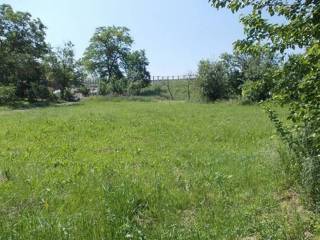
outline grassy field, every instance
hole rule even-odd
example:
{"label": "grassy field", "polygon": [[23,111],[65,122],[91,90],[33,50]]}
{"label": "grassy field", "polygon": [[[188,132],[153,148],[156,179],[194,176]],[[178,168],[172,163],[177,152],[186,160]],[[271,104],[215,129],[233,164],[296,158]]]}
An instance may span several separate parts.
{"label": "grassy field", "polygon": [[233,103],[202,104],[164,101],[152,102],[106,101],[102,99],[94,99],[72,106],[54,107],[15,111],[7,109],[0,109],[0,239],[53,239],[260,239],[311,239],[311,216],[301,208],[297,194],[288,191],[280,157],[286,157],[286,152],[275,136],[274,129],[259,106],[243,106]]}

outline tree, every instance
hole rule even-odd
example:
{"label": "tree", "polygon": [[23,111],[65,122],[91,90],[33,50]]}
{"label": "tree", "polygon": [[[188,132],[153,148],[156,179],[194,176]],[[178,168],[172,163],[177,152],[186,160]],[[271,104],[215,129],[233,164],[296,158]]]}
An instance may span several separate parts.
{"label": "tree", "polygon": [[126,73],[129,85],[128,87],[128,91],[134,93],[140,93],[141,89],[146,87],[151,83],[151,79],[149,71],[147,69],[149,62],[147,58],[144,50],[139,50],[141,51],[135,51],[129,54],[128,55],[126,59]]}
{"label": "tree", "polygon": [[[248,7],[252,8],[252,12],[240,18],[245,27],[246,39],[237,41],[237,46],[247,50],[254,50],[255,47],[262,44],[266,47],[284,52],[288,49],[297,48],[310,47],[320,40],[320,30],[319,26],[320,18],[320,9],[318,0],[294,0],[290,1],[278,0],[271,0],[267,1],[257,0],[251,0],[247,1],[243,0],[209,0],[215,8],[221,8],[228,7],[233,13]],[[276,22],[271,22],[269,19],[274,16],[282,17],[286,21]]]}
{"label": "tree", "polygon": [[76,62],[74,58],[74,52],[73,48],[74,46],[71,42],[67,42],[62,48],[58,48],[56,52],[51,51],[46,60],[47,72],[47,77],[49,80],[51,86],[55,89],[61,90],[61,94],[62,98],[68,100],[69,96],[68,95],[67,89],[71,87],[72,83],[75,83],[77,78],[76,66]]}
{"label": "tree", "polygon": [[[276,99],[289,100],[290,112],[289,119],[293,124],[289,126],[285,126],[277,117],[276,113],[269,109],[270,116],[282,137],[287,142],[298,158],[301,170],[302,181],[307,192],[313,201],[312,202],[316,210],[320,210],[320,120],[320,80],[320,6],[318,0],[294,0],[290,1],[278,0],[271,0],[267,1],[257,0],[209,0],[215,8],[228,7],[233,13],[248,7],[253,11],[240,19],[245,28],[246,38],[235,43],[238,50],[256,52],[261,45],[274,51],[286,54],[287,50],[298,48],[304,48],[305,52],[301,58],[294,62],[296,66],[294,82],[288,80],[288,86],[283,86]],[[269,20],[274,16],[282,17],[285,21],[277,22]],[[283,78],[287,78],[288,72],[286,66],[281,74]]]}
{"label": "tree", "polygon": [[43,90],[47,91],[45,75],[43,67],[41,63],[44,55],[46,54],[48,49],[45,40],[45,27],[39,19],[32,19],[32,17],[29,13],[19,12],[15,12],[10,5],[3,4],[5,5],[0,5],[0,72],[0,84],[5,85],[13,85],[16,89],[16,95],[21,98],[27,97],[29,101],[33,101],[42,94],[38,94]]}
{"label": "tree", "polygon": [[248,100],[252,102],[257,102],[264,101],[271,98],[273,94],[274,90],[276,86],[275,75],[279,69],[279,67],[281,60],[278,55],[272,52],[261,49],[254,54],[247,53],[241,55],[247,55],[247,61],[244,68],[243,73],[244,83],[242,86],[242,97],[244,97],[244,100]]}
{"label": "tree", "polygon": [[228,80],[227,71],[224,64],[220,61],[215,62],[211,62],[208,60],[200,61],[198,69],[198,77],[197,81],[201,90],[201,95],[210,101],[214,101],[219,99],[228,98]]}
{"label": "tree", "polygon": [[244,73],[247,68],[247,61],[242,61],[242,55],[236,53],[232,54],[225,53],[220,56],[220,60],[224,65],[227,72],[229,84],[231,89],[230,90],[231,94],[236,95],[240,95],[241,93],[241,88],[245,81],[244,74]]}
{"label": "tree", "polygon": [[304,60],[304,55],[302,54],[291,54],[293,55],[289,55],[288,59],[284,64],[282,68],[282,70],[277,78],[279,80],[277,85],[277,89],[276,90],[277,94],[276,98],[282,102],[288,103],[287,102],[297,101],[298,97],[295,90],[298,89],[299,85],[302,81],[304,77],[308,72],[308,67],[303,64]]}
{"label": "tree", "polygon": [[84,83],[88,76],[88,74],[83,64],[81,59],[75,62],[74,71],[75,76],[74,81],[73,81],[70,83],[74,86],[80,86]]}
{"label": "tree", "polygon": [[97,29],[93,37],[91,38],[89,47],[86,50],[84,54],[84,62],[88,70],[96,74],[102,79],[107,82],[113,79],[121,79],[123,76],[123,70],[125,67],[125,60],[130,52],[133,41],[129,33],[129,29],[125,27],[117,27],[113,26],[111,27],[101,27]]}
{"label": "tree", "polygon": [[221,69],[225,70],[224,80],[221,78],[225,82],[224,87],[226,93],[224,97],[233,97],[243,95],[244,100],[252,102],[259,102],[270,98],[276,83],[273,78],[273,74],[278,70],[279,60],[278,56],[270,52],[264,51],[261,48],[259,54],[245,53],[240,53],[235,50],[233,54],[223,53],[218,60],[219,64],[223,66]]}
{"label": "tree", "polygon": [[144,50],[136,51],[131,51],[133,40],[129,33],[129,29],[124,27],[117,27],[114,26],[110,27],[101,27],[97,29],[94,35],[91,39],[90,44],[84,55],[83,61],[88,71],[94,75],[99,77],[103,82],[100,89],[104,94],[109,92],[117,94],[134,93],[139,93],[141,89],[147,86],[150,82],[150,74],[147,69],[149,63]]}

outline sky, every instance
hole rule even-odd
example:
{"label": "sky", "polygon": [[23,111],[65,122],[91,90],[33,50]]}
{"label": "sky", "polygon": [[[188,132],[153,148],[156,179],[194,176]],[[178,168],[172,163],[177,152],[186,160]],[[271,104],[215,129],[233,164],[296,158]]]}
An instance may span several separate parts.
{"label": "sky", "polygon": [[149,70],[153,76],[181,75],[196,71],[200,59],[216,59],[224,52],[231,52],[233,42],[244,37],[243,28],[239,21],[239,15],[233,14],[227,10],[217,10],[212,8],[207,0],[0,0],[0,4],[4,3],[9,4],[16,10],[30,12],[34,18],[39,18],[47,27],[47,41],[54,47],[62,46],[66,41],[72,41],[75,45],[76,56],[80,58],[88,45],[89,41],[97,27],[106,26],[126,26],[131,30],[131,34],[135,41],[133,49],[145,49],[150,63]]}

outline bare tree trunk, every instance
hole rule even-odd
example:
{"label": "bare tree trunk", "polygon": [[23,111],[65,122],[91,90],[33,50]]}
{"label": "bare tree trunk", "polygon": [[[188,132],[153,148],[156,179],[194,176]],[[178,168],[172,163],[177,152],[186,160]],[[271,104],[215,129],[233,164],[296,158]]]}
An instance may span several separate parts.
{"label": "bare tree trunk", "polygon": [[190,91],[190,84],[191,78],[189,75],[187,82],[187,88],[188,100],[189,102],[191,98],[190,94],[191,96]]}
{"label": "bare tree trunk", "polygon": [[167,86],[169,94],[170,94],[171,100],[174,100],[173,94],[172,94],[170,86],[170,81],[168,76],[167,81]]}

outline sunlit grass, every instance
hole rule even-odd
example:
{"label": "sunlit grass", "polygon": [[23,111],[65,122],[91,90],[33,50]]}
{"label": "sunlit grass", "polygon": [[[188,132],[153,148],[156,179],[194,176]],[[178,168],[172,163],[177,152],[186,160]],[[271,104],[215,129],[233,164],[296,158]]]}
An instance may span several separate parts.
{"label": "sunlit grass", "polygon": [[231,103],[199,104],[176,102],[107,102],[101,99],[87,101],[75,106],[54,107],[21,111],[0,109],[0,239],[186,239],[268,239],[303,239],[309,227],[307,219],[301,217],[301,211],[293,209],[290,214],[283,209],[281,197],[285,180],[278,151],[280,145],[273,128],[263,111],[257,106],[243,106]]}

